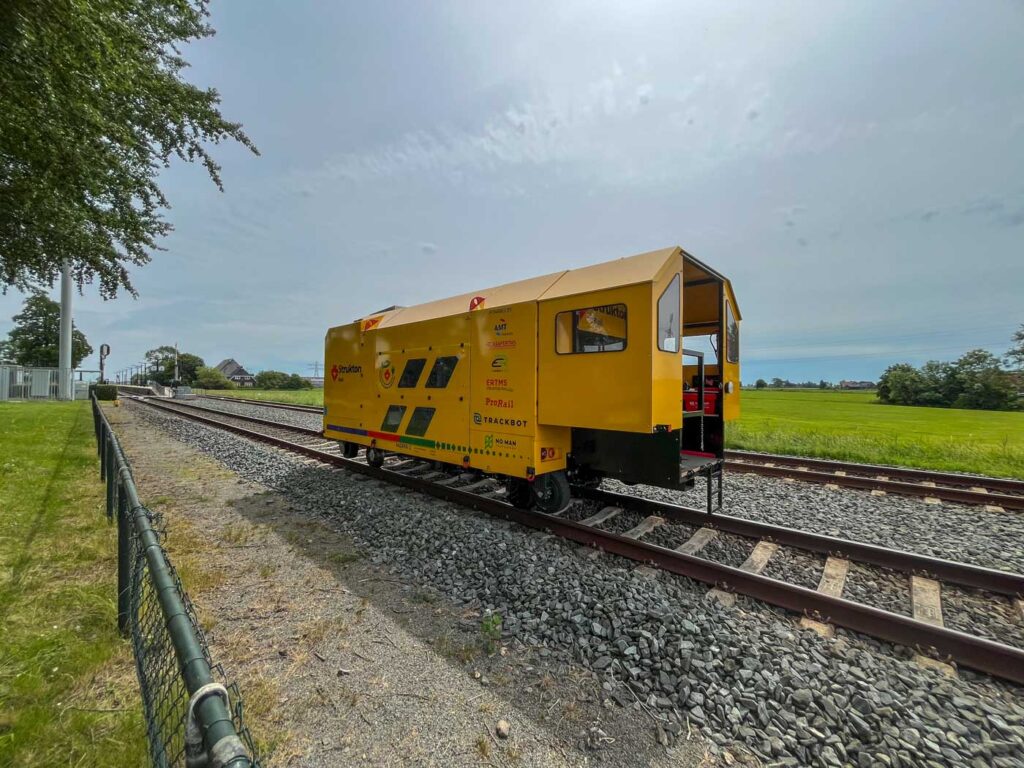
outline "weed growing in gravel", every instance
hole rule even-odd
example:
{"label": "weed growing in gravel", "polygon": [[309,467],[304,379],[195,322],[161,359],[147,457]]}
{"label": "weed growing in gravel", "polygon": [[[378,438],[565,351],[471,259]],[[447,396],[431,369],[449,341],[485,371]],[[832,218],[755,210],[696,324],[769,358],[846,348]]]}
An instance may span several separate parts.
{"label": "weed growing in gravel", "polygon": [[477,750],[483,760],[488,760],[491,752],[491,748],[489,740],[483,736],[479,736],[476,742]]}
{"label": "weed growing in gravel", "polygon": [[358,561],[363,557],[360,553],[352,551],[354,552],[338,552],[330,554],[327,559],[330,564],[337,565],[346,565]]}
{"label": "weed growing in gravel", "polygon": [[224,542],[237,545],[245,543],[251,538],[251,529],[248,525],[241,523],[231,523],[222,528],[221,537]]}
{"label": "weed growing in gravel", "polygon": [[483,617],[481,621],[481,633],[483,640],[483,645],[484,649],[487,654],[492,654],[496,652],[500,641],[502,626],[502,618],[500,614],[492,613]]}

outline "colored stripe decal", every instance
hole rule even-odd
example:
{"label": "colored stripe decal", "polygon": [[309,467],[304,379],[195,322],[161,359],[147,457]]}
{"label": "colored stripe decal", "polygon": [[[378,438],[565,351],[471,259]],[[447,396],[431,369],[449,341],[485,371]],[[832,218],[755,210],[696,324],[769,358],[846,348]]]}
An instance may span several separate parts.
{"label": "colored stripe decal", "polygon": [[392,442],[400,442],[433,449],[437,446],[436,441],[412,436],[402,436],[392,433],[386,433],[378,432],[327,424],[326,426],[327,430],[332,431],[357,435]]}

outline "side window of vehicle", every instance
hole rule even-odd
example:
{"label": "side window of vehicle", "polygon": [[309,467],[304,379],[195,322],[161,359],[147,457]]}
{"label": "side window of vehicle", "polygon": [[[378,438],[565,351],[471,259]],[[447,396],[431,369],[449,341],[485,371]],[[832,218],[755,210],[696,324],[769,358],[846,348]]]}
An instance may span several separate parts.
{"label": "side window of vehicle", "polygon": [[457,365],[459,358],[454,356],[441,356],[436,359],[427,378],[425,386],[428,388],[443,388],[447,387]]}
{"label": "side window of vehicle", "polygon": [[407,361],[404,368],[398,384],[398,388],[415,388],[418,382],[427,360],[423,358],[414,358]]}
{"label": "side window of vehicle", "polygon": [[625,349],[627,341],[627,309],[625,304],[621,303],[560,312],[555,317],[556,330],[555,334],[557,354],[570,354],[621,351]]}
{"label": "side window of vehicle", "polygon": [[658,300],[658,328],[657,337],[659,350],[669,352],[677,352],[680,348],[679,340],[680,336],[680,279],[677,273]]}
{"label": "side window of vehicle", "polygon": [[381,426],[381,431],[394,433],[398,431],[406,409],[405,405],[393,405],[389,407]]}
{"label": "side window of vehicle", "polygon": [[428,429],[436,409],[432,407],[416,407],[411,416],[406,430],[406,434],[414,436],[424,436]]}
{"label": "side window of vehicle", "polygon": [[738,323],[735,318],[730,302],[726,299],[726,358],[729,363],[737,363],[739,360],[739,332]]}

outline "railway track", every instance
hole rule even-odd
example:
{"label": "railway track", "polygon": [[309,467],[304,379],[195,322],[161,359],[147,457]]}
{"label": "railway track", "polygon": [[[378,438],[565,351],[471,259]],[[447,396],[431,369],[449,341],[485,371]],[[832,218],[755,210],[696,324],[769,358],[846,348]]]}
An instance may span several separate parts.
{"label": "railway track", "polygon": [[[816,624],[819,631],[838,626],[915,649],[926,658],[948,661],[1024,685],[1024,649],[950,629],[942,625],[940,595],[942,582],[993,592],[992,599],[1010,600],[1024,621],[1020,595],[1024,594],[1024,575],[1005,572],[723,515],[710,515],[700,510],[597,489],[583,491],[583,499],[557,515],[517,509],[504,501],[504,489],[497,480],[476,473],[445,469],[432,462],[393,456],[378,470],[359,458],[347,459],[339,454],[337,442],[324,439],[319,431],[194,405],[133,398],[136,402],[328,464],[364,474],[534,528],[712,585],[711,593],[724,601],[738,593],[804,615],[804,623]],[[905,573],[913,584],[914,618],[842,598],[843,580],[850,562],[882,567]],[[828,556],[819,588],[814,590],[763,576],[760,572],[777,547],[789,547]],[[720,533],[734,534],[756,542],[747,561],[737,568],[699,556],[702,547]],[[643,540],[673,525],[691,526],[695,531],[681,546],[671,548]],[[644,516],[640,523],[617,533],[611,523],[626,511]],[[577,509],[575,504],[596,504],[597,511]]]}
{"label": "railway track", "polygon": [[[878,492],[987,507],[995,510],[1024,510],[1024,481],[917,469],[864,464],[812,458],[729,450],[725,452],[726,470]],[[210,395],[199,395],[204,398],[317,414],[323,414],[323,408],[268,401]]]}
{"label": "railway track", "polygon": [[1024,510],[1024,481],[914,469],[738,451],[725,451],[726,469],[735,472],[747,472],[765,476],[790,479],[886,493],[1003,509]]}

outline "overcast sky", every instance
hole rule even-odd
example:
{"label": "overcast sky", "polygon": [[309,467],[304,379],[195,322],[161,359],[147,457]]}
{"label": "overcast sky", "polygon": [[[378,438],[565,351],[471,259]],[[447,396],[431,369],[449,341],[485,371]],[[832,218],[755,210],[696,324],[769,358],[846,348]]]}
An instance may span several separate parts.
{"label": "overcast sky", "polygon": [[[409,305],[512,280],[678,244],[732,278],[743,315],[743,378],[875,378],[890,362],[950,358],[978,345],[1002,354],[1024,311],[1024,2],[623,2],[617,6],[586,2],[341,3],[217,0],[212,13],[218,35],[188,49],[191,80],[220,89],[225,117],[240,121],[263,153],[259,159],[234,146],[217,146],[227,192],[219,193],[199,166],[176,165],[162,176],[175,230],[149,266],[132,272],[140,297],[101,302],[94,287],[77,299],[76,321],[95,347],[110,343],[112,369],[140,361],[146,349],[174,341],[212,363],[233,356],[252,371],[270,367],[310,374],[327,328],[391,304]],[[0,296],[0,333],[6,333],[22,296]]]}

